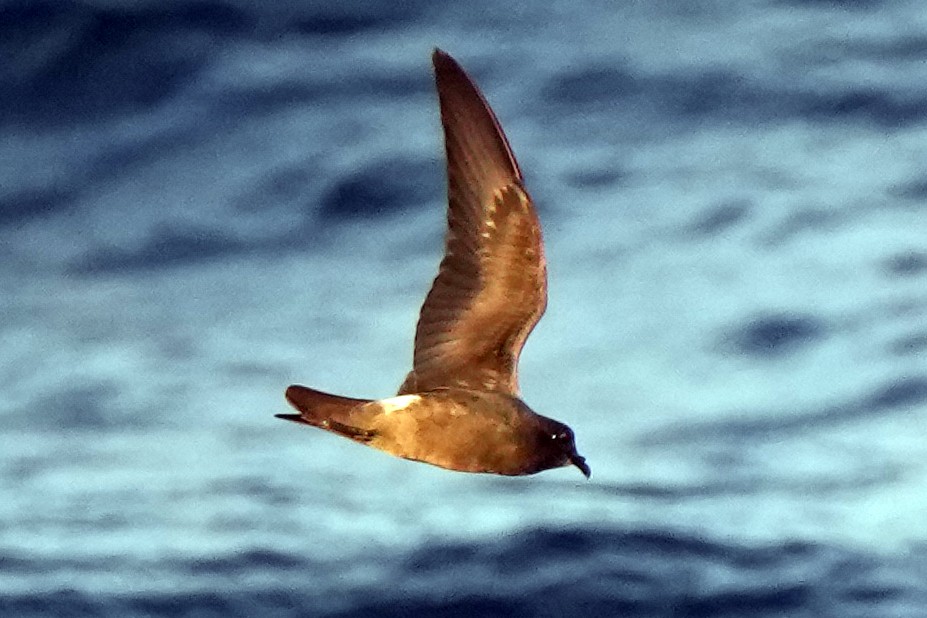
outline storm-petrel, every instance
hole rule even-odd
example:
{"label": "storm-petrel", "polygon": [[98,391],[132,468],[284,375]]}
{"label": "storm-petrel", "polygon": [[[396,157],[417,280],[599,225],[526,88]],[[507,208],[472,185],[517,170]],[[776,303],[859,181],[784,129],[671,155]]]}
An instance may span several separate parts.
{"label": "storm-petrel", "polygon": [[512,150],[495,115],[472,80],[452,57],[436,48],[433,60],[446,148],[449,204],[445,253],[436,278],[424,302],[416,330],[413,367],[395,397],[377,400],[340,397],[293,384],[286,391],[286,398],[300,413],[277,417],[318,427],[403,458],[424,462],[452,470],[510,475],[524,475],[575,464],[588,478],[591,470],[575,449],[573,430],[561,422],[534,413],[518,396],[517,362],[524,343],[546,308],[547,298],[546,265],[539,221]]}

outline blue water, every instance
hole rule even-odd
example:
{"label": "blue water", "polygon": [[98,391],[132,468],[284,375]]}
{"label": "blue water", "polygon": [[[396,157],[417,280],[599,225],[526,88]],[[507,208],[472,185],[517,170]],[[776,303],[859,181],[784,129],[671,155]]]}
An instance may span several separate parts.
{"label": "blue water", "polygon": [[[786,0],[608,3],[348,3],[152,0],[0,1],[0,532],[0,616],[259,616],[923,616],[927,614],[927,15],[921,2]],[[436,44],[456,56],[481,84],[510,136],[545,224],[550,280],[550,308],[526,346],[520,370],[524,397],[535,410],[570,424],[594,474],[588,483],[574,468],[514,479],[458,474],[400,460],[329,435],[279,422],[285,386],[297,382],[351,396],[391,396],[410,366],[413,325],[440,258],[444,213],[442,149],[428,55]]]}

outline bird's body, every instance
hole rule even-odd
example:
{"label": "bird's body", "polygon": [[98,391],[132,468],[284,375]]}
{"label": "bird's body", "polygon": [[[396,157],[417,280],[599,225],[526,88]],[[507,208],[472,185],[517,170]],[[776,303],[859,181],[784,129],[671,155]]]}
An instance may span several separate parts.
{"label": "bird's body", "polygon": [[547,420],[550,427],[539,436],[550,442],[556,433],[564,431],[565,426],[536,414],[519,399],[503,393],[451,388],[441,388],[419,394],[405,394],[381,400],[347,400],[295,385],[288,390],[287,399],[298,409],[311,411],[298,417],[299,421],[325,429],[402,458],[429,463],[452,470],[513,475],[525,474],[526,468],[535,471],[563,465],[558,457],[554,462],[545,457],[546,451],[537,444],[537,425]]}
{"label": "bird's body", "polygon": [[558,421],[534,413],[518,396],[517,363],[523,345],[547,306],[546,266],[540,225],[516,161],[498,121],[474,83],[451,57],[437,49],[433,57],[446,145],[448,177],[448,233],[439,273],[423,305],[416,332],[413,367],[395,397],[379,400],[354,399],[328,394],[301,386],[289,386],[285,397],[301,414],[280,417],[321,428],[400,457],[459,471],[519,475],[575,464],[588,478],[590,469],[576,452],[572,430]]}

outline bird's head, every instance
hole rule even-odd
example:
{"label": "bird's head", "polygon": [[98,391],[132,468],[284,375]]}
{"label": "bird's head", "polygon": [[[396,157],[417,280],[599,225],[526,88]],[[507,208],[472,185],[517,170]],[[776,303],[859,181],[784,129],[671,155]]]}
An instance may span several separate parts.
{"label": "bird's head", "polygon": [[540,416],[540,422],[535,436],[536,448],[539,454],[540,470],[572,465],[576,466],[588,479],[592,473],[584,458],[576,451],[574,433],[568,426],[555,420]]}

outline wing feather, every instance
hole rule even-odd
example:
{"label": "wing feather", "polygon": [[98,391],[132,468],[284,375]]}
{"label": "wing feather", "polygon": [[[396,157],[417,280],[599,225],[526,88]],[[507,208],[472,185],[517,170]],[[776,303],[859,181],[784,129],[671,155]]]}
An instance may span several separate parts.
{"label": "wing feather", "polygon": [[413,368],[400,390],[400,394],[425,391],[443,387],[461,387],[502,392],[518,394],[517,363],[523,344],[545,310],[547,299],[546,268],[540,224],[531,200],[524,188],[521,172],[498,120],[474,83],[452,57],[437,49],[433,57],[447,157],[448,191],[448,227],[444,255],[438,274],[422,308],[416,332]]}

